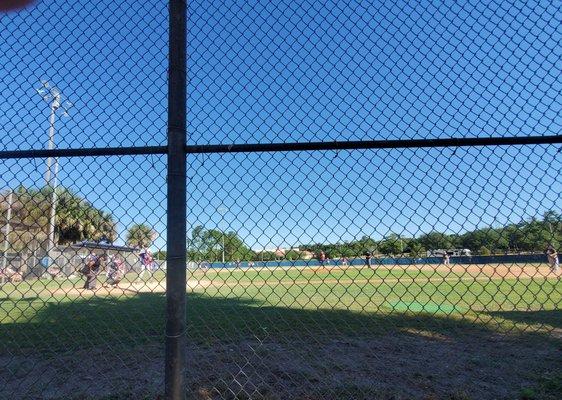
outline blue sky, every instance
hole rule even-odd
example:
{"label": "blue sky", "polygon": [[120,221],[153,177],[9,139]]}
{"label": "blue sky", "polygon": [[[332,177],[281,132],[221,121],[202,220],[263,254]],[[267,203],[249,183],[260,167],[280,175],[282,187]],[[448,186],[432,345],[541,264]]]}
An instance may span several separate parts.
{"label": "blue sky", "polygon": [[[188,28],[188,136],[191,144],[492,136],[557,135],[562,133],[561,9],[552,2],[472,1],[459,2],[351,1],[268,2],[190,1]],[[503,148],[394,150],[264,154],[196,155],[188,157],[188,226],[201,225],[234,229],[254,248],[296,245],[313,241],[351,240],[366,234],[379,238],[393,231],[409,236],[434,229],[455,232],[527,218],[560,206],[560,155],[553,145]],[[56,83],[74,105],[69,118],[57,119],[57,147],[165,145],[167,88],[167,2],[44,1],[26,10],[1,16],[0,63],[0,149],[46,147],[49,108],[34,91],[42,78]],[[160,234],[154,246],[165,246],[165,157],[150,156],[68,159],[61,160],[61,182],[115,215],[121,236],[132,222],[149,222]],[[43,183],[44,161],[21,160],[0,162],[1,188]],[[228,209],[223,220],[217,210],[223,204]]]}

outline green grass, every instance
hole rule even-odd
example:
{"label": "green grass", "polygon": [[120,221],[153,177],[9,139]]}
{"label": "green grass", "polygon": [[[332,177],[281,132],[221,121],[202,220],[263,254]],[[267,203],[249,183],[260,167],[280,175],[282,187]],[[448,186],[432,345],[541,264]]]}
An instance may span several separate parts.
{"label": "green grass", "polygon": [[[391,329],[463,330],[484,328],[502,332],[513,330],[529,330],[545,333],[562,328],[561,313],[557,308],[562,302],[562,281],[540,278],[480,280],[466,274],[445,274],[436,272],[381,268],[376,270],[362,269],[309,270],[305,269],[239,270],[213,270],[190,273],[191,279],[198,279],[202,284],[187,296],[189,338],[202,343],[248,336],[323,334],[360,334],[387,331]],[[72,280],[44,280],[5,285],[0,292],[0,353],[12,347],[49,351],[60,349],[73,352],[76,348],[100,345],[109,341],[125,345],[161,341],[164,328],[165,302],[164,293],[130,293],[102,296],[70,291],[74,286],[81,286],[83,279],[78,277]],[[152,277],[138,283],[164,282],[163,272]],[[134,280],[134,275],[128,275],[126,280]]]}
{"label": "green grass", "polygon": [[[450,274],[435,271],[382,268],[375,269],[327,269],[214,270],[189,272],[189,287],[187,299],[188,341],[202,352],[228,348],[239,344],[268,342],[295,349],[312,344],[318,348],[332,340],[390,335],[420,335],[431,340],[450,340],[468,343],[481,343],[497,333],[513,334],[518,344],[548,343],[554,349],[561,345],[552,333],[562,331],[562,280],[540,278],[489,279],[484,276],[475,277],[466,273]],[[154,292],[115,291],[105,294],[76,290],[84,284],[81,276],[70,280],[43,280],[4,285],[0,290],[0,356],[33,355],[39,359],[62,358],[73,360],[89,348],[93,352],[110,352],[119,359],[142,361],[162,359],[166,309],[163,272],[141,280],[132,274],[126,277],[125,283],[135,281],[135,288],[150,287]],[[537,369],[529,371],[528,386],[520,388],[514,383],[522,398],[556,399],[561,390],[560,376],[555,370],[551,375]],[[393,394],[368,387],[343,384],[335,387],[326,386],[318,395],[330,398],[388,398]],[[124,388],[106,399],[124,399],[137,396],[139,388]],[[13,373],[23,376],[34,367],[23,363]],[[271,349],[258,347],[254,350],[259,357],[270,357]],[[467,399],[465,391],[451,392],[450,399]],[[491,362],[477,357],[477,362]]]}

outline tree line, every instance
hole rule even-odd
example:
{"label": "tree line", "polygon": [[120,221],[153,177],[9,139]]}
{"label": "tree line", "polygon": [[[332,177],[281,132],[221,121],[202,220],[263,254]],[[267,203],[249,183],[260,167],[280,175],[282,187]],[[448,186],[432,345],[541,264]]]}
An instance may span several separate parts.
{"label": "tree line", "polygon": [[[356,240],[338,243],[316,243],[301,245],[298,249],[285,252],[266,251],[256,252],[249,248],[235,231],[222,232],[216,229],[208,229],[198,225],[192,230],[187,247],[187,258],[192,261],[221,261],[223,254],[226,262],[241,260],[268,261],[280,259],[295,260],[322,252],[329,258],[351,257],[362,257],[366,252],[387,256],[406,255],[412,257],[424,257],[428,250],[462,248],[470,249],[472,253],[481,255],[530,252],[544,252],[549,244],[559,249],[562,244],[562,215],[552,210],[544,213],[541,218],[534,218],[498,227],[486,227],[459,234],[449,234],[435,231],[413,237],[392,233],[378,241],[366,235]],[[113,242],[117,237],[116,221],[111,213],[100,209],[69,189],[61,186],[57,190],[57,202],[55,220],[55,234],[57,244],[61,245],[74,243],[85,240]],[[20,251],[31,248],[30,243],[45,243],[48,233],[49,215],[52,199],[52,188],[47,186],[39,189],[20,186],[13,192],[11,208],[13,228],[9,238],[10,251]],[[129,246],[140,248],[149,247],[157,235],[147,223],[134,223],[127,231],[126,242]],[[8,204],[8,191],[0,193],[0,209],[5,221]],[[165,258],[165,252],[159,252],[157,258]],[[4,241],[4,233],[0,232],[0,240]]]}
{"label": "tree line", "polygon": [[[52,188],[48,186],[41,188],[29,188],[21,186],[13,191],[10,204],[9,199],[10,192],[4,190],[0,195],[0,208],[2,225],[6,223],[7,209],[11,208],[11,216],[10,223],[12,228],[8,239],[10,250],[17,252],[39,246],[45,245],[48,234],[49,218],[52,201]],[[111,243],[117,239],[117,225],[114,217],[111,213],[98,208],[88,201],[67,188],[60,186],[56,190],[55,235],[55,241],[57,245],[66,245],[86,240],[96,242],[105,241]],[[135,223],[129,227],[126,237],[127,245],[140,248],[150,246],[157,235],[146,223]],[[0,232],[0,241],[5,241],[5,233]]]}
{"label": "tree line", "polygon": [[312,244],[300,246],[300,251],[311,251],[315,253],[322,251],[329,257],[358,257],[368,252],[389,256],[406,254],[412,257],[421,257],[426,255],[427,250],[448,249],[469,249],[474,254],[487,255],[494,254],[544,252],[550,244],[558,249],[562,243],[562,217],[557,211],[546,211],[541,219],[533,218],[504,226],[481,228],[461,234],[448,234],[435,231],[423,234],[418,237],[407,237],[393,233],[378,241],[366,236],[354,241],[332,244]]}
{"label": "tree line", "polygon": [[480,228],[460,234],[450,234],[434,231],[415,237],[410,237],[392,233],[380,240],[376,240],[366,235],[357,240],[339,243],[313,243],[299,246],[298,251],[291,250],[282,254],[272,251],[257,252],[250,249],[234,231],[224,232],[214,229],[205,229],[202,225],[194,228],[188,241],[187,256],[189,261],[221,261],[224,248],[225,263],[239,260],[268,261],[281,259],[290,260],[302,259],[305,252],[316,256],[323,251],[328,258],[352,257],[363,257],[367,251],[375,255],[394,256],[425,257],[428,250],[447,249],[469,249],[473,254],[486,255],[495,254],[544,252],[547,246],[551,245],[558,249],[562,243],[562,217],[558,212],[548,211],[540,218],[533,218],[504,226]]}

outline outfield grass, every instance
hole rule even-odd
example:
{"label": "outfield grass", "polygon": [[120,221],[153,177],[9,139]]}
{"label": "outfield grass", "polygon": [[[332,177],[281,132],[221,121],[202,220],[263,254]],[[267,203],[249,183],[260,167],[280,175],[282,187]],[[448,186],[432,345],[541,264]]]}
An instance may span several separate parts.
{"label": "outfield grass", "polygon": [[[562,329],[562,280],[549,276],[498,278],[472,272],[393,268],[305,269],[282,269],[189,271],[187,306],[188,342],[196,349],[209,349],[211,356],[223,360],[222,349],[230,344],[241,350],[245,343],[275,343],[286,351],[303,348],[292,357],[314,364],[314,354],[325,348],[319,343],[357,338],[396,337],[413,333],[418,337],[459,338],[480,343],[497,334],[516,335],[519,345],[530,347],[529,343],[552,343],[553,348],[559,348]],[[165,327],[165,274],[160,272],[142,279],[128,274],[122,285],[126,290],[104,289],[96,293],[82,290],[83,279],[45,280],[3,285],[0,294],[0,356],[29,355],[46,360],[68,356],[76,363],[74,356],[92,348],[101,355],[108,351],[119,360],[129,360],[132,349],[153,349],[154,353],[135,356],[150,360],[162,357],[161,345]],[[558,388],[560,375],[545,375],[535,367],[531,372],[536,379],[528,389],[540,394],[543,386]],[[280,356],[279,349],[270,346],[259,356],[265,359]],[[349,392],[349,386],[324,389]],[[330,368],[340,368],[340,361],[334,360]],[[211,372],[217,364],[210,362],[206,367]],[[544,398],[557,398],[547,390]],[[241,354],[231,353],[235,360]],[[307,355],[306,348],[315,349]]]}
{"label": "outfield grass", "polygon": [[[383,330],[409,316],[417,315],[424,324],[441,323],[445,320],[491,324],[499,331],[530,328],[545,333],[562,328],[559,312],[555,312],[562,302],[562,281],[544,277],[530,278],[494,279],[484,276],[421,270],[389,269],[355,269],[297,269],[219,270],[198,271],[189,275],[192,288],[188,297],[188,314],[191,338],[208,340],[208,330],[217,338],[225,338],[264,329],[281,334],[293,331],[295,326],[284,322],[288,310],[345,313],[349,321],[342,325],[324,316],[307,321],[320,330],[342,330],[348,333],[364,331],[365,326],[374,329],[368,318],[375,322],[376,330]],[[73,289],[82,285],[83,279],[79,277],[69,280],[46,280],[8,284],[3,287],[0,308],[0,321],[3,348],[11,346],[37,348],[48,340],[49,346],[93,345],[108,338],[131,337],[133,341],[160,340],[164,323],[164,274],[160,272],[142,280],[132,275],[127,275],[126,282],[135,281],[140,293],[116,291],[99,295]],[[97,339],[95,331],[103,331],[105,336]],[[541,311],[541,318],[531,317]]]}

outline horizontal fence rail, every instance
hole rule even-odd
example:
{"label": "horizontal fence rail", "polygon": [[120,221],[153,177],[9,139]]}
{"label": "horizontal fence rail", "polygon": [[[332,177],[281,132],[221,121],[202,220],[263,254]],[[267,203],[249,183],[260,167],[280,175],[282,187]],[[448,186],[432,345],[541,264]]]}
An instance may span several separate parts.
{"label": "horizontal fence rail", "polygon": [[[186,145],[184,151],[188,154],[255,152],[319,151],[324,150],[382,149],[458,147],[501,146],[527,145],[538,144],[562,144],[562,134],[552,136],[502,137],[491,137],[434,139],[382,140],[343,141],[296,143],[255,143],[208,145]],[[22,150],[0,151],[0,159],[31,158],[63,157],[105,156],[167,154],[167,146],[146,147],[110,148],[33,150]]]}

